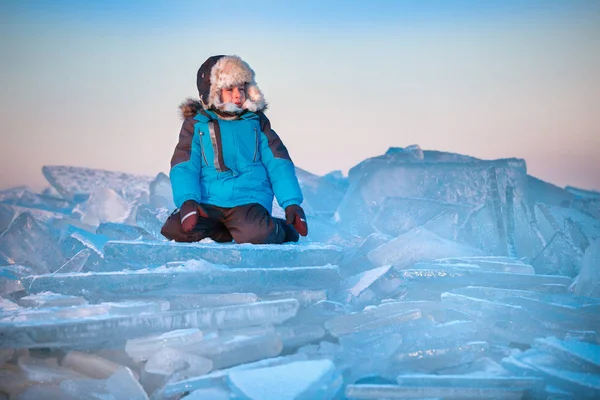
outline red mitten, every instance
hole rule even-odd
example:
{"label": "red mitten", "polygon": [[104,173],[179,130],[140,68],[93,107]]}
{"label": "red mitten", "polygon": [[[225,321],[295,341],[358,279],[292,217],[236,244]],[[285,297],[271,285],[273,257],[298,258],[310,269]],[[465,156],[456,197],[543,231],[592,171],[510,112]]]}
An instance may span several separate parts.
{"label": "red mitten", "polygon": [[208,218],[208,215],[205,211],[200,204],[193,200],[188,200],[183,203],[180,209],[181,224],[184,232],[188,232],[192,231],[198,222],[198,218],[201,217]]}
{"label": "red mitten", "polygon": [[298,205],[293,205],[288,206],[285,210],[286,216],[286,224],[292,224],[298,233],[303,236],[307,236],[308,232],[308,228],[305,214],[302,208]]}

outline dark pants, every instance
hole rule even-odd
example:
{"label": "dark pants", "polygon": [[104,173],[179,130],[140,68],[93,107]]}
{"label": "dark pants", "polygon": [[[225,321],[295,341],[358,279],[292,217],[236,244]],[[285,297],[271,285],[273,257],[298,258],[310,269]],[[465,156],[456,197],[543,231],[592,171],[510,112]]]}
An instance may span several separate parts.
{"label": "dark pants", "polygon": [[184,232],[181,225],[181,218],[179,210],[175,210],[167,220],[162,228],[161,232],[167,239],[179,242],[196,242],[208,237],[217,242],[223,243],[235,240],[236,243],[269,244],[280,244],[286,242],[298,242],[299,235],[291,225],[287,225],[285,220],[272,217],[262,205],[254,203],[231,208],[225,208],[207,204],[201,204],[208,215],[208,218],[199,217],[196,227],[190,232]]}

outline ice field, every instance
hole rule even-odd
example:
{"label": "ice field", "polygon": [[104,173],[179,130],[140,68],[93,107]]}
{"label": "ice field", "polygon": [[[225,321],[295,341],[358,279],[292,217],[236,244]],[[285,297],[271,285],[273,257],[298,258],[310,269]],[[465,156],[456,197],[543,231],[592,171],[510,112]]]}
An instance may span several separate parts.
{"label": "ice field", "polygon": [[[298,243],[281,245],[217,244],[208,239],[195,244],[170,243],[159,234],[162,224],[174,208],[169,179],[164,173],[152,178],[76,167],[48,166],[42,169],[50,187],[40,194],[21,186],[0,193],[0,399],[95,399],[100,400],[187,399],[317,400],[344,399],[600,399],[600,193],[569,187],[563,189],[528,175],[524,159],[487,160],[412,147],[390,149],[383,155],[362,161],[344,177],[339,171],[320,177],[298,168],[297,173],[304,195],[310,234]],[[284,215],[275,203],[274,215]]]}

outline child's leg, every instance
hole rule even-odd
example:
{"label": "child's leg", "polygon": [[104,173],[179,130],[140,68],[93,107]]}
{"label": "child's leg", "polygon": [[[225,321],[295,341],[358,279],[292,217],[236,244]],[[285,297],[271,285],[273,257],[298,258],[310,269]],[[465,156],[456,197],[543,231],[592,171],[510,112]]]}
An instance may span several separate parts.
{"label": "child's leg", "polygon": [[175,210],[167,220],[163,226],[161,232],[167,239],[179,242],[196,242],[208,237],[218,242],[231,242],[233,239],[230,233],[225,226],[220,220],[222,216],[219,209],[211,205],[203,204],[204,208],[208,214],[209,218],[200,217],[196,226],[191,232],[184,232],[181,223],[181,218],[179,210]]}
{"label": "child's leg", "polygon": [[[254,203],[224,210],[224,217],[223,221],[236,243],[269,244],[280,244],[286,241],[298,241],[298,235],[292,227],[286,224],[284,220],[272,217],[266,209],[262,205]],[[291,229],[294,232],[287,232]]]}

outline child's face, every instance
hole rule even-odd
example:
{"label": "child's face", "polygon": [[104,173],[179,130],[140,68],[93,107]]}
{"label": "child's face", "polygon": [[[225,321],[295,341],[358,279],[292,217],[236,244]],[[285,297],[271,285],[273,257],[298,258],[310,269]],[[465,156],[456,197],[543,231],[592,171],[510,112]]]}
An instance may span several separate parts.
{"label": "child's face", "polygon": [[246,101],[245,85],[240,85],[229,88],[225,88],[221,89],[221,101],[224,103],[232,103],[241,108],[242,104]]}

